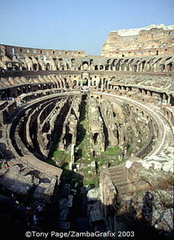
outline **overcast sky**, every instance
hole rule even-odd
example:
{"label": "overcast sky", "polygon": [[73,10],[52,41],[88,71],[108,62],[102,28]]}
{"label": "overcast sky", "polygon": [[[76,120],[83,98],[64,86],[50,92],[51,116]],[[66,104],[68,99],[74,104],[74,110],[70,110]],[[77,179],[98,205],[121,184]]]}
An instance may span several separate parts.
{"label": "overcast sky", "polygon": [[27,47],[31,47],[64,50],[85,50],[87,55],[100,55],[102,47],[110,31],[114,30],[144,27],[153,24],[157,24],[174,25],[174,0],[0,0],[0,44],[4,44]]}

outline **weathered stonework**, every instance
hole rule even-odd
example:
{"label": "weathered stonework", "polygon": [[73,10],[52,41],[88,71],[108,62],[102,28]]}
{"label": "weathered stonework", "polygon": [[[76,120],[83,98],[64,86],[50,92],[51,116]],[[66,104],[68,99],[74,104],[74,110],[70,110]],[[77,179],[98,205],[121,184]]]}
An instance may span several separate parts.
{"label": "weathered stonework", "polygon": [[[158,194],[164,190],[168,197],[172,188],[170,184],[173,171],[174,135],[174,93],[173,76],[174,72],[173,37],[173,26],[154,25],[144,29],[125,30],[111,32],[103,49],[102,56],[85,56],[84,51],[65,51],[37,49],[0,45],[0,156],[2,163],[0,171],[0,184],[5,191],[26,197],[30,197],[33,207],[41,203],[52,204],[52,198],[60,196],[59,207],[60,212],[59,219],[60,229],[68,229],[74,224],[72,211],[74,206],[78,206],[83,215],[80,221],[89,221],[90,230],[108,230],[116,231],[119,225],[125,230],[126,224],[121,217],[121,213],[125,213],[136,221],[141,220],[149,223],[154,228],[170,231],[171,219],[169,212],[171,208],[170,204],[163,206]],[[160,215],[155,206],[152,215],[152,206],[148,206],[148,198],[150,203],[153,197],[160,205],[160,210],[164,215],[164,219],[160,219]],[[58,158],[50,157],[55,146],[64,153],[68,154],[68,162],[61,154]],[[88,217],[83,211],[87,203]],[[118,53],[115,53],[115,46],[119,46]],[[166,184],[166,191],[162,188],[161,184]],[[48,159],[54,166],[47,164]],[[148,214],[149,208],[151,212],[150,218]],[[84,199],[88,190],[87,200]],[[78,200],[82,197],[82,203]]]}
{"label": "weathered stonework", "polygon": [[168,54],[174,54],[174,45],[173,47],[174,39],[174,25],[166,26],[162,25],[151,25],[147,27],[134,29],[122,30],[114,31],[110,32],[105,44],[103,46],[102,56],[113,57],[118,57],[143,56],[159,55]]}

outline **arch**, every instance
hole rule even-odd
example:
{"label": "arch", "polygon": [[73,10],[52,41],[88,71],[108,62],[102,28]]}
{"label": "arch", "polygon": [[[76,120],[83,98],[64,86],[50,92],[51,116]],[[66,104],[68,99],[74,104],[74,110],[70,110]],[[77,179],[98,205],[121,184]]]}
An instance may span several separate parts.
{"label": "arch", "polygon": [[76,86],[77,84],[77,80],[73,80],[73,86]]}
{"label": "arch", "polygon": [[33,66],[33,70],[36,71],[38,70],[38,66],[37,63],[34,63]]}
{"label": "arch", "polygon": [[82,65],[87,64],[88,65],[89,64],[88,61],[84,61],[83,60]]}
{"label": "arch", "polygon": [[105,70],[109,70],[109,64],[106,64],[105,66]]}
{"label": "arch", "polygon": [[84,70],[88,70],[88,63],[89,65],[88,61],[83,61],[82,64],[82,69]]}
{"label": "arch", "polygon": [[172,70],[173,63],[172,65],[172,63],[168,63],[170,64],[167,64],[169,74]]}
{"label": "arch", "polygon": [[111,63],[111,59],[108,59],[107,62],[107,64],[110,64]]}
{"label": "arch", "polygon": [[94,144],[95,146],[97,144],[97,140],[99,133],[94,133],[93,138],[92,136]]}
{"label": "arch", "polygon": [[101,69],[99,70],[104,70],[104,66],[102,65],[101,64],[99,68]]}
{"label": "arch", "polygon": [[84,78],[82,82],[83,87],[84,86],[87,86],[88,84],[88,78]]}
{"label": "arch", "polygon": [[46,63],[46,70],[50,70],[50,63]]}
{"label": "arch", "polygon": [[90,59],[90,65],[94,63],[94,60],[92,59]]}

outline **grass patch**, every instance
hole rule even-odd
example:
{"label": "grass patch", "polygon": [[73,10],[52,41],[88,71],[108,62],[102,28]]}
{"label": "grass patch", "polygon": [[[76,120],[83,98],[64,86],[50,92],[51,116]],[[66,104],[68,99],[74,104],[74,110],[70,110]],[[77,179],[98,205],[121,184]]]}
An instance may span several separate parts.
{"label": "grass patch", "polygon": [[117,146],[113,146],[115,147],[107,147],[106,151],[101,153],[100,156],[96,156],[94,159],[97,163],[98,167],[101,166],[105,165],[103,164],[108,164],[110,166],[114,166],[120,164],[119,156],[118,152],[119,153],[120,148]]}
{"label": "grass patch", "polygon": [[81,115],[80,120],[80,122],[78,126],[77,133],[78,131],[77,139],[77,143],[78,149],[77,154],[79,158],[78,163],[89,163],[90,153],[90,139],[89,126],[89,122],[88,115],[86,109],[87,107],[85,103],[82,107]]}
{"label": "grass patch", "polygon": [[94,189],[94,187],[98,187],[98,185],[99,185],[97,180],[93,179],[84,179],[84,186],[88,186],[89,185],[93,187]]}
{"label": "grass patch", "polygon": [[113,146],[115,147],[107,147],[106,151],[103,153],[107,156],[113,156],[111,157],[115,156],[113,157],[118,157],[118,155],[119,147],[117,146]]}
{"label": "grass patch", "polygon": [[70,154],[65,152],[65,151],[57,149],[56,149],[47,160],[48,163],[53,165],[55,166],[59,166],[63,168],[64,169],[69,169],[70,155]]}

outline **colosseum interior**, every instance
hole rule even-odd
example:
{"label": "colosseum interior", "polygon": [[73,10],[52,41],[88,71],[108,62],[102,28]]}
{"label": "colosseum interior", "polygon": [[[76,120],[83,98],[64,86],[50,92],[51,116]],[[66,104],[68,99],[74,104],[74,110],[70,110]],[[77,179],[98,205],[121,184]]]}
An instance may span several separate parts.
{"label": "colosseum interior", "polygon": [[[1,204],[0,209],[0,222],[4,229],[11,227],[16,232],[17,240],[23,239],[26,229],[45,231],[65,232],[69,231],[110,232],[116,234],[114,239],[147,239],[166,239],[171,239],[173,227],[173,198],[174,122],[174,26],[154,25],[139,29],[122,30],[110,32],[104,45],[100,56],[86,56],[84,51],[73,51],[29,48],[5,45],[0,45],[0,181]],[[111,239],[107,235],[104,239]]]}

